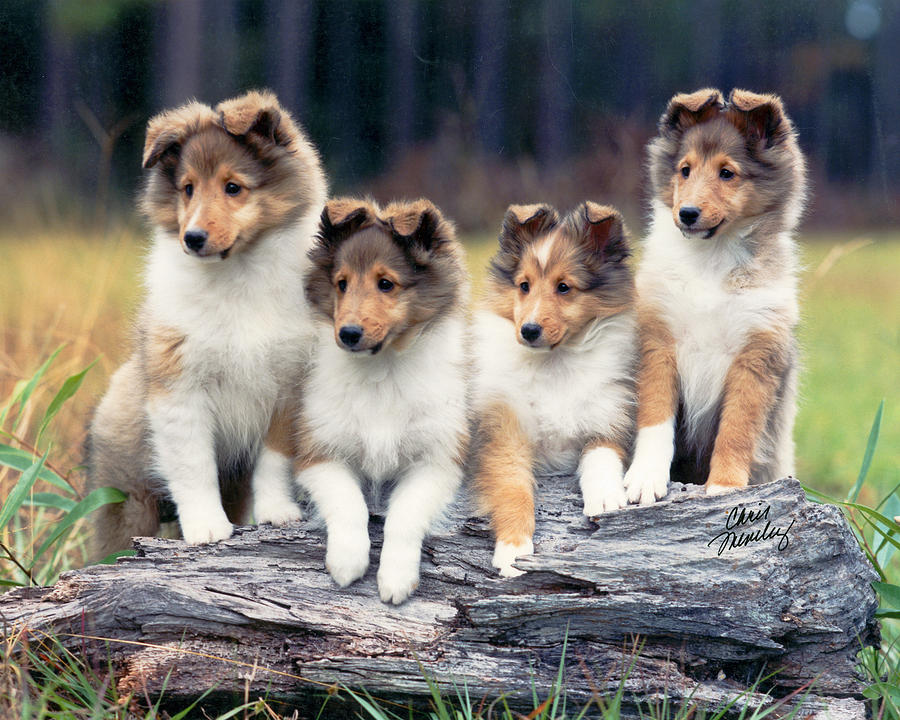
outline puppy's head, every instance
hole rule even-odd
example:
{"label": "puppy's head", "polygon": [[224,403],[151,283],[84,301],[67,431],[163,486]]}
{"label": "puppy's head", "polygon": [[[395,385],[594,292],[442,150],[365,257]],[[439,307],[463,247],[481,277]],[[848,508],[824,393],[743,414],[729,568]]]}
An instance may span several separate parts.
{"label": "puppy's head", "polygon": [[790,122],[778,97],[734,90],[727,102],[718,90],[708,89],[673,97],[659,122],[659,135],[650,143],[651,177],[655,194],[670,208],[675,225],[687,236],[709,239],[742,221],[762,215],[784,204],[785,196],[795,189],[793,162],[802,168],[802,157],[796,147]]}
{"label": "puppy's head", "polygon": [[465,274],[461,249],[452,226],[430,202],[422,200],[392,204],[382,210],[372,201],[343,198],[329,201],[322,214],[317,242],[310,252],[312,266],[306,278],[305,290],[308,300],[321,316],[332,321],[337,346],[349,351],[375,354],[388,347],[401,349],[414,332],[424,324],[458,307],[462,303],[465,284]]}
{"label": "puppy's head", "polygon": [[317,154],[272,93],[254,91],[220,104],[214,109],[195,101],[152,118],[148,126],[142,163],[148,174],[141,207],[151,221],[178,237],[184,252],[197,257],[224,259],[252,245],[263,233],[301,218],[324,201],[325,185]]}
{"label": "puppy's head", "polygon": [[549,349],[579,343],[594,322],[626,310],[633,301],[633,282],[630,270],[625,262],[630,253],[626,230],[620,214],[613,208],[586,202],[561,220],[554,209],[546,205],[510,206],[504,219],[499,250],[491,262],[492,306],[497,313],[513,322],[518,342],[529,347]]}

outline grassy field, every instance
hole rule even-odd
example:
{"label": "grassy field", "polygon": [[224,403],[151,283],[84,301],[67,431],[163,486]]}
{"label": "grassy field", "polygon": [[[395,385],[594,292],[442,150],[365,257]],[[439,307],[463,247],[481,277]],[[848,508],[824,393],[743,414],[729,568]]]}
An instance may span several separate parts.
{"label": "grassy field", "polygon": [[[822,235],[802,238],[805,271],[801,281],[803,320],[800,332],[803,354],[802,392],[796,434],[799,478],[811,485],[829,493],[843,493],[855,480],[874,413],[882,397],[887,401],[878,450],[870,474],[871,485],[884,493],[900,482],[900,284],[900,234]],[[60,229],[26,237],[19,235],[0,238],[0,398],[7,396],[15,382],[30,375],[57,345],[68,343],[48,379],[48,387],[56,387],[65,377],[99,358],[74,403],[56,425],[56,461],[71,468],[79,464],[85,424],[112,371],[127,356],[130,342],[129,323],[140,296],[139,272],[145,247],[138,231],[124,227],[100,241],[83,233]],[[494,244],[492,235],[466,238],[476,286]],[[27,436],[31,418],[25,418],[20,432]]]}

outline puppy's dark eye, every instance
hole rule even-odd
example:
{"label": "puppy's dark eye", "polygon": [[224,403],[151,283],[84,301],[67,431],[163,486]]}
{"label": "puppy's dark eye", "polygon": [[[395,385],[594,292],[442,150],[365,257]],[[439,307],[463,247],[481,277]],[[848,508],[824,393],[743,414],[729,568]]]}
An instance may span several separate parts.
{"label": "puppy's dark eye", "polygon": [[236,183],[232,182],[225,183],[225,193],[230,196],[234,196],[238,195],[241,191],[241,186]]}
{"label": "puppy's dark eye", "polygon": [[563,282],[560,282],[557,286],[557,292],[561,294],[567,294],[570,290],[570,286]]}
{"label": "puppy's dark eye", "polygon": [[727,168],[722,168],[720,171],[719,176],[721,179],[728,180],[734,177],[735,173],[731,170]]}
{"label": "puppy's dark eye", "polygon": [[190,198],[192,197],[194,189],[192,184],[189,183],[185,185],[183,189],[187,197]]}
{"label": "puppy's dark eye", "polygon": [[526,281],[519,283],[519,286],[522,292],[526,294],[529,292],[530,288],[529,283]]}
{"label": "puppy's dark eye", "polygon": [[386,278],[381,278],[378,282],[378,289],[383,292],[388,292],[394,288],[394,283]]}
{"label": "puppy's dark eye", "polygon": [[347,287],[347,282],[345,279],[341,279],[337,282],[337,286],[340,292],[345,292]]}
{"label": "puppy's dark eye", "polygon": [[688,178],[690,174],[690,168],[689,166],[685,166],[681,168],[681,173],[684,178]]}

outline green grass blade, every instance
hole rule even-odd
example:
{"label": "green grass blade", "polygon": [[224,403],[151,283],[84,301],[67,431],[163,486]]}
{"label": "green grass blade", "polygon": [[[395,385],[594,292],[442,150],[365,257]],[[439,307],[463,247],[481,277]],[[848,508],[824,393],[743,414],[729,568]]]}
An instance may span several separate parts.
{"label": "green grass blade", "polygon": [[77,521],[104,505],[124,501],[127,497],[121,490],[110,487],[102,487],[94,490],[76,505],[56,526],[53,532],[34,555],[32,559],[31,568],[44,553],[51,546]]}
{"label": "green grass blade", "polygon": [[34,493],[22,503],[25,506],[38,507],[48,507],[60,510],[64,512],[70,512],[75,506],[77,501],[52,493]]}
{"label": "green grass blade", "polygon": [[23,472],[16,485],[3,504],[2,509],[0,509],[0,529],[6,528],[14,515],[19,509],[36,481],[46,459],[46,454],[39,459],[33,462],[31,466]]}
{"label": "green grass blade", "polygon": [[885,402],[883,398],[876,413],[868,439],[863,461],[857,481],[849,493],[846,500],[854,502],[857,500],[872,461],[880,430]]}
{"label": "green grass blade", "polygon": [[73,375],[67,378],[60,389],[51,401],[46,410],[38,431],[36,445],[38,445],[41,437],[48,425],[64,404],[68,400],[78,391],[88,371],[98,362],[98,358],[80,372]]}
{"label": "green grass blade", "polygon": [[[6,466],[18,471],[23,472],[34,464],[35,457],[30,453],[23,450],[6,445],[0,443],[0,465]],[[56,473],[48,468],[43,467],[40,472],[38,478],[54,486],[67,491],[72,494],[76,494],[74,488],[65,480]]]}
{"label": "green grass blade", "polygon": [[877,591],[882,601],[882,604],[894,609],[900,609],[900,586],[894,584],[881,582],[872,582],[873,588]]}
{"label": "green grass blade", "polygon": [[11,406],[17,403],[19,404],[19,410],[12,427],[13,431],[17,428],[22,417],[23,410],[38,384],[52,363],[63,349],[65,344],[59,346],[41,366],[28,382],[24,385],[19,393],[14,397],[12,402],[5,412],[2,420],[5,421],[6,417],[6,413]]}

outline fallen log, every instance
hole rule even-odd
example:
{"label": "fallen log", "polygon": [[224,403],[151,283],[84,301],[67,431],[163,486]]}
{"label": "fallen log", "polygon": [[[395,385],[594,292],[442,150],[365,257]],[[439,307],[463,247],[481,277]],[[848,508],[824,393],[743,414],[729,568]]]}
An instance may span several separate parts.
{"label": "fallen log", "polygon": [[[239,527],[231,539],[212,545],[190,547],[179,541],[151,538],[135,539],[136,557],[65,573],[53,587],[12,591],[0,598],[5,634],[26,628],[33,641],[45,632],[115,668],[119,691],[156,694],[165,686],[165,701],[178,707],[215,685],[204,703],[223,706],[248,693],[316,712],[326,694],[342,686],[362,689],[393,703],[425,705],[429,692],[425,673],[451,694],[464,687],[476,702],[504,694],[511,706],[528,707],[534,687],[546,697],[562,664],[569,707],[582,706],[593,697],[625,687],[626,716],[660,698],[720,707],[765,678],[735,704],[770,705],[802,688],[805,711],[826,710],[834,718],[865,717],[855,657],[861,646],[879,642],[873,572],[838,508],[809,502],[796,480],[786,479],[740,492],[707,498],[700,487],[672,483],[666,499],[648,507],[631,507],[590,521],[582,517],[574,479],[558,477],[542,481],[535,554],[516,563],[528,573],[516,579],[499,579],[490,565],[492,542],[486,522],[458,509],[442,532],[425,542],[420,588],[399,608],[379,602],[375,581],[383,517],[372,517],[372,566],[362,581],[338,590],[324,569],[324,533],[303,522],[285,529]],[[341,717],[352,702],[343,691],[327,705]]]}

